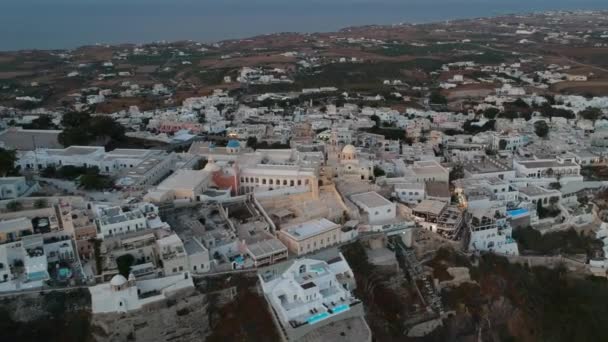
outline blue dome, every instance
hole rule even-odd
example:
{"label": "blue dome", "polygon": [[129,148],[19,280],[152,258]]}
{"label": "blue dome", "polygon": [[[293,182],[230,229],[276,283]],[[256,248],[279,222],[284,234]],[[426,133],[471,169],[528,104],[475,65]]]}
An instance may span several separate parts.
{"label": "blue dome", "polygon": [[231,140],[227,143],[227,147],[230,148],[240,148],[240,144],[239,141],[235,140]]}

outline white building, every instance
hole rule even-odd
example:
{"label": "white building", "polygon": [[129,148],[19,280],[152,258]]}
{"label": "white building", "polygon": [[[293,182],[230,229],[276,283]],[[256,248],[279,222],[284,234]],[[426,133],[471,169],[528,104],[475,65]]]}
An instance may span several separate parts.
{"label": "white building", "polygon": [[17,198],[26,194],[27,193],[32,191],[37,188],[37,184],[28,184],[25,177],[4,177],[0,179],[0,200],[13,199]]}
{"label": "white building", "polygon": [[410,204],[419,203],[425,199],[425,183],[399,183],[394,185],[394,195],[402,202]]}
{"label": "white building", "polygon": [[110,282],[90,287],[89,288],[91,296],[93,314],[112,313],[123,313],[144,308],[148,305],[166,299],[179,293],[186,292],[194,289],[194,284],[188,272],[167,277],[142,280],[137,280],[133,274],[130,275],[128,281],[123,275],[117,275],[112,278]]}
{"label": "white building", "polygon": [[367,214],[369,223],[373,225],[387,223],[395,219],[396,215],[396,204],[388,200],[375,192],[365,192],[367,193],[356,194],[351,196],[351,200]]}
{"label": "white building", "polygon": [[483,251],[506,255],[519,255],[518,244],[512,237],[512,229],[504,215],[498,215],[493,218],[486,216],[474,216],[470,225],[470,234],[469,251]]}
{"label": "white building", "polygon": [[290,252],[296,255],[301,255],[313,252],[342,242],[341,231],[341,226],[325,218],[321,218],[301,223],[286,226],[281,228],[277,235],[280,241],[288,248]]}
{"label": "white building", "polygon": [[146,217],[142,211],[138,209],[131,211],[124,212],[120,207],[104,207],[99,209],[97,213],[98,217],[96,220],[99,234],[102,238],[112,236],[119,235],[142,230],[147,229],[147,222]]}
{"label": "white building", "polygon": [[156,241],[158,252],[158,257],[162,264],[163,271],[165,276],[181,273],[187,271],[188,265],[187,255],[182,240],[175,234],[169,235]]}
{"label": "white building", "polygon": [[211,263],[209,250],[200,242],[193,238],[184,242],[184,248],[187,254],[189,271],[192,273],[205,273],[211,271]]}
{"label": "white building", "polygon": [[[354,297],[351,291],[354,286],[354,274],[341,254],[328,262],[311,259],[302,259],[296,260],[286,269],[271,268],[259,270],[259,276],[261,285],[265,298],[273,309],[272,311],[281,327],[280,331],[290,340],[297,340],[323,326],[330,324],[336,324],[340,321],[349,318],[363,318],[363,309],[362,302]],[[366,336],[359,336],[363,340],[372,340],[368,327],[365,331]],[[368,333],[370,338],[365,338]],[[366,326],[364,320],[362,324]]]}
{"label": "white building", "polygon": [[550,159],[517,160],[513,160],[513,167],[519,177],[534,178],[556,178],[558,177],[562,179],[567,178],[570,180],[582,180],[580,173],[580,165],[575,162],[573,158],[563,158],[558,156],[558,157]]}

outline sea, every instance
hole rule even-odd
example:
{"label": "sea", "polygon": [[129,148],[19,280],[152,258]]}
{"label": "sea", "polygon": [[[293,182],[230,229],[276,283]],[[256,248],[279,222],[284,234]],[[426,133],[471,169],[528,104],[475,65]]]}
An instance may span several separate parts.
{"label": "sea", "polygon": [[553,10],[595,10],[608,9],[608,0],[0,0],[0,52],[25,49],[62,49],[94,44],[143,43],[158,41],[192,40],[207,43],[226,39],[243,38],[275,32],[327,32],[350,26],[374,24],[422,23],[458,19],[483,17],[517,13],[526,13]]}

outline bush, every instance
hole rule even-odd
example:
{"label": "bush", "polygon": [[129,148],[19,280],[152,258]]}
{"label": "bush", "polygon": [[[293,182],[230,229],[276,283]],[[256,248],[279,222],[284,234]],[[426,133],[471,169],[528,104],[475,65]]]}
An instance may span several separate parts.
{"label": "bush", "polygon": [[40,198],[42,199],[37,199],[34,203],[34,207],[38,209],[45,208],[48,206],[48,203],[46,199]]}
{"label": "bush", "polygon": [[7,203],[6,208],[7,210],[15,212],[20,210],[23,209],[23,205],[21,202],[17,201],[11,201]]}
{"label": "bush", "polygon": [[134,256],[130,254],[126,254],[117,258],[116,261],[119,272],[122,275],[126,278],[128,278],[130,271],[131,266],[134,264],[135,260]]}

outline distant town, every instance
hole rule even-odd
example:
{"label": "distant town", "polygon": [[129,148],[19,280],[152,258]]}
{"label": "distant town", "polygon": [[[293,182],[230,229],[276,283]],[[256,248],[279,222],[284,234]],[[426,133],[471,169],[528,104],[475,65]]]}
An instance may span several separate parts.
{"label": "distant town", "polygon": [[606,340],[605,325],[594,321],[606,311],[608,247],[608,12],[581,11],[518,15],[427,24],[353,27],[330,33],[283,33],[205,44],[189,41],[110,46],[95,45],[69,50],[0,52],[0,296],[3,303],[0,313],[15,340],[39,340],[55,333],[60,341],[550,341]]}

